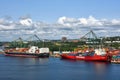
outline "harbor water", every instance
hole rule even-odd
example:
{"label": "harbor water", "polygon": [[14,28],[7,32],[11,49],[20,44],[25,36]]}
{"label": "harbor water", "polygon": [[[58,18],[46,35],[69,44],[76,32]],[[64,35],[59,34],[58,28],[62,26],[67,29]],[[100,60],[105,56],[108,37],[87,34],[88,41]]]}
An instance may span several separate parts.
{"label": "harbor water", "polygon": [[66,60],[62,60],[64,59],[49,57],[51,58],[32,58],[14,57],[7,57],[2,54],[0,54],[0,80],[120,80],[120,64],[114,64],[102,62],[90,62],[82,61]]}

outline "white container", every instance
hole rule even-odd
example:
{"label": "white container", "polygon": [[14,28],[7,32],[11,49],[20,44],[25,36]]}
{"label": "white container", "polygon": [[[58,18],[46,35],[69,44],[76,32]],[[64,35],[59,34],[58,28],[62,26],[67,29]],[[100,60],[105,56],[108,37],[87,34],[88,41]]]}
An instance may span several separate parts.
{"label": "white container", "polygon": [[106,53],[105,49],[95,49],[95,53],[98,55],[105,55]]}
{"label": "white container", "polygon": [[49,53],[49,48],[40,48],[39,51],[39,53]]}
{"label": "white container", "polygon": [[35,53],[36,50],[38,50],[38,47],[36,46],[31,46],[29,50],[27,51],[30,53]]}

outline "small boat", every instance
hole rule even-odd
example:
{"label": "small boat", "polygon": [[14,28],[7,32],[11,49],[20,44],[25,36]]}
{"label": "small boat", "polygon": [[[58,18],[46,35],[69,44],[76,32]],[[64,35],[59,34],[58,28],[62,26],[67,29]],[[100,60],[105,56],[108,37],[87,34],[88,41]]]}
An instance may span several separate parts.
{"label": "small boat", "polygon": [[29,48],[17,48],[13,49],[5,50],[5,56],[11,56],[24,57],[32,57],[36,58],[43,57],[49,57],[49,48],[39,48],[36,46],[32,46]]}
{"label": "small boat", "polygon": [[62,54],[61,57],[63,59],[70,59],[75,60],[76,58],[76,54],[70,53],[66,54]]}

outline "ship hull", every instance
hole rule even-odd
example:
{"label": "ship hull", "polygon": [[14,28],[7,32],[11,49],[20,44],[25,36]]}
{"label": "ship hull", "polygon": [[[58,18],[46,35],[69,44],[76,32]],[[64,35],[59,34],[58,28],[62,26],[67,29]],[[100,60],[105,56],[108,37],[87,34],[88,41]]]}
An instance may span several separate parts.
{"label": "ship hull", "polygon": [[108,61],[107,56],[76,56],[76,59],[79,60],[92,61]]}
{"label": "ship hull", "polygon": [[25,53],[13,52],[5,52],[5,56],[9,56],[22,57],[27,57],[38,58],[42,58],[49,57],[49,53],[39,53],[41,54],[33,53]]}
{"label": "ship hull", "polygon": [[98,55],[94,56],[78,56],[66,54],[62,54],[61,57],[61,58],[65,59],[78,60],[91,61],[108,61],[108,57],[106,56],[102,56]]}
{"label": "ship hull", "polygon": [[62,54],[61,57],[63,59],[70,59],[75,60],[76,58],[76,56],[74,55],[66,54]]}

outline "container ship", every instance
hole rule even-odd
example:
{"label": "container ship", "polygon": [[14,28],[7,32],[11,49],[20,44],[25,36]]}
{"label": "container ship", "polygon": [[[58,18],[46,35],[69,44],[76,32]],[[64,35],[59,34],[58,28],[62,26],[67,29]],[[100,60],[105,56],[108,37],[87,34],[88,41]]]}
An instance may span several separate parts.
{"label": "container ship", "polygon": [[36,46],[32,46],[29,48],[20,48],[10,49],[3,51],[5,52],[5,56],[10,56],[23,57],[30,57],[38,58],[42,57],[40,58],[45,57],[49,57],[49,48],[39,48]]}
{"label": "container ship", "polygon": [[110,62],[111,58],[112,57],[108,55],[105,50],[97,49],[93,50],[95,51],[87,51],[83,53],[78,53],[80,52],[76,53],[71,53],[65,54],[61,54],[61,58],[66,59],[79,60],[92,61],[99,61]]}

